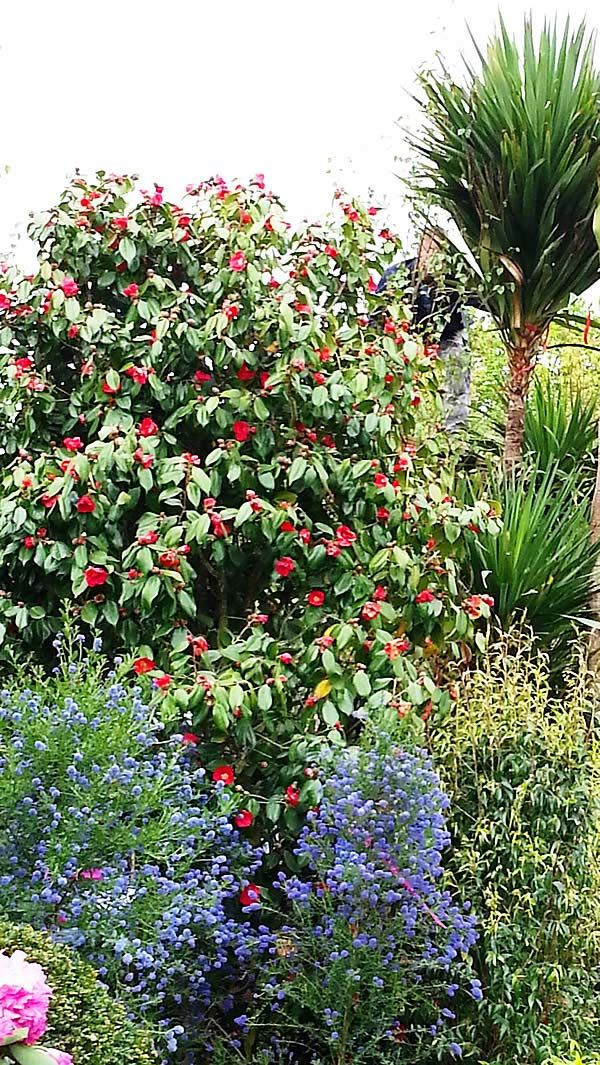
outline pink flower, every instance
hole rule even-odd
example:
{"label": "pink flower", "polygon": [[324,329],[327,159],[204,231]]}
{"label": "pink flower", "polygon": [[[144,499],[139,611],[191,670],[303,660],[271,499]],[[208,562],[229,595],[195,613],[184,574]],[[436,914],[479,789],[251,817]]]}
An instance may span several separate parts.
{"label": "pink flower", "polygon": [[102,869],[98,867],[93,867],[79,871],[79,879],[95,881],[101,881],[104,876]]}
{"label": "pink flower", "polygon": [[229,258],[229,266],[232,271],[237,272],[241,272],[247,267],[247,258],[243,251],[237,251]]}
{"label": "pink flower", "polygon": [[73,1059],[71,1055],[65,1052],[52,1048],[44,1048],[46,1052],[54,1061],[58,1065],[74,1065]]}
{"label": "pink flower", "polygon": [[63,281],[60,286],[65,296],[70,297],[77,295],[79,291],[79,287],[77,283],[71,278],[67,277]]}
{"label": "pink flower", "polygon": [[379,603],[374,601],[368,601],[362,606],[361,615],[365,620],[374,620],[379,614],[381,609]]}
{"label": "pink flower", "polygon": [[28,962],[23,951],[16,951],[9,955],[0,952],[0,1032],[4,1040],[18,1034],[19,1040],[31,1045],[38,1041],[46,1030],[48,1008],[52,992],[46,981],[46,976],[40,965]]}
{"label": "pink flower", "polygon": [[137,283],[132,283],[123,289],[123,295],[133,300],[137,298],[139,291]]}
{"label": "pink flower", "polygon": [[408,639],[405,637],[392,640],[384,645],[384,652],[390,660],[394,660],[400,655],[408,651],[410,645]]}

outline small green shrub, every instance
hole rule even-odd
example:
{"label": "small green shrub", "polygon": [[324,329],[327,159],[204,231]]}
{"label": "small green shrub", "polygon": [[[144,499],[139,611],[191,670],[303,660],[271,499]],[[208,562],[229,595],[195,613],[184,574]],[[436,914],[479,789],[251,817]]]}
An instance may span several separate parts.
{"label": "small green shrub", "polygon": [[48,935],[25,925],[18,925],[5,918],[0,918],[0,950],[9,954],[16,950],[23,950],[29,960],[39,963],[44,970],[53,993],[48,1016],[49,1026],[43,1042],[47,1045],[55,1045],[71,1054],[76,1065],[153,1065],[158,1062],[150,1033],[130,1022],[122,1005],[114,1001],[99,982],[93,968],[80,959],[76,953],[67,947],[53,943]]}
{"label": "small green shrub", "polygon": [[484,528],[470,546],[476,590],[490,593],[494,597],[496,613],[505,627],[524,615],[538,638],[554,650],[556,663],[559,650],[564,651],[566,638],[574,632],[573,620],[589,615],[589,602],[593,584],[593,569],[599,548],[589,538],[589,502],[579,495],[578,474],[576,469],[563,476],[555,465],[544,473],[533,471],[517,480],[492,475],[489,481],[489,494],[499,502],[502,521],[501,532],[491,537]]}
{"label": "small green shrub", "polygon": [[592,1051],[600,1049],[600,1007],[596,988],[600,950],[599,779],[597,742],[591,732],[595,701],[584,672],[575,678],[561,701],[552,698],[547,665],[526,646],[510,652],[508,637],[468,680],[452,719],[442,728],[433,721],[432,740],[441,775],[451,797],[453,852],[450,859],[454,875],[480,917],[480,939],[475,958],[485,996],[479,1013],[473,1016],[472,1042],[480,1054],[475,1060],[510,1065],[546,1062],[552,1054],[565,1054],[574,1039]]}

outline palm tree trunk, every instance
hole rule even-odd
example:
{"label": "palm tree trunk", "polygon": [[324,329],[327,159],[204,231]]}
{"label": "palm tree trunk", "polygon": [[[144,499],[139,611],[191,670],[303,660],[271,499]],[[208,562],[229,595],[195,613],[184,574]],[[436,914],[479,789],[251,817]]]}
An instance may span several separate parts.
{"label": "palm tree trunk", "polygon": [[539,335],[523,337],[517,346],[510,348],[508,352],[509,379],[507,391],[508,399],[507,418],[503,459],[505,473],[509,474],[519,469],[522,457],[524,433],[525,407],[526,399],[539,345]]}
{"label": "palm tree trunk", "polygon": [[[597,469],[595,486],[592,499],[590,521],[590,535],[593,543],[597,543],[600,538],[600,419],[598,425]],[[592,593],[590,599],[590,609],[593,620],[600,623],[600,555],[596,561],[592,575]],[[600,630],[593,630],[590,638],[589,649],[589,666],[595,672],[600,671]]]}

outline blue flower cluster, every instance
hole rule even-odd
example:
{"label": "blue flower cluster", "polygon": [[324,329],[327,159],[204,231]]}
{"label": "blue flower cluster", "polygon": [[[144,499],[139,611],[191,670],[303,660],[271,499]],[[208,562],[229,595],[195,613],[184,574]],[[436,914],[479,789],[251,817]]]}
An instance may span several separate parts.
{"label": "blue flower cluster", "polygon": [[450,842],[444,815],[448,802],[426,752],[401,750],[383,736],[376,750],[343,750],[326,771],[321,807],[309,814],[295,852],[299,864],[311,874],[279,875],[278,885],[291,904],[292,917],[281,932],[285,978],[271,980],[262,991],[269,1002],[283,986],[288,1002],[300,998],[326,1046],[343,1045],[338,1060],[375,1061],[380,1048],[385,1061],[391,1045],[426,1043],[430,1048],[457,1056],[462,1052],[452,1023],[457,1019],[449,1001],[461,987],[475,999],[482,994],[478,981],[472,982],[469,993],[466,956],[478,937],[469,904],[458,905],[444,885],[441,855]]}
{"label": "blue flower cluster", "polygon": [[127,995],[132,1016],[158,1016],[166,1062],[193,1060],[197,1023],[218,1006],[239,1014],[227,988],[244,985],[246,969],[258,969],[260,957],[274,947],[269,930],[241,910],[239,891],[255,877],[264,853],[241,838],[231,821],[234,800],[222,786],[210,784],[179,736],[165,743],[149,725],[151,715],[138,690],[125,687],[114,679],[106,684],[80,670],[68,680],[56,681],[51,701],[31,691],[0,692],[0,885],[3,909],[13,918],[51,929],[57,938],[78,947],[99,970],[106,983]]}

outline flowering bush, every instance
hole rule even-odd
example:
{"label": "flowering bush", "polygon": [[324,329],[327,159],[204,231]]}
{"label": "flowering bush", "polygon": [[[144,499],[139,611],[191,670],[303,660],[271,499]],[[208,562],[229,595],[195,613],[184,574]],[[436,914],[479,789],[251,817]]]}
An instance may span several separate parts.
{"label": "flowering bush", "polygon": [[[3,910],[14,919],[49,929],[56,939],[78,948],[97,968],[104,982],[123,996],[133,1017],[154,1016],[173,1062],[180,1037],[190,1046],[191,1028],[213,1008],[226,1005],[230,987],[244,983],[245,970],[271,947],[268,931],[250,917],[259,894],[253,883],[263,852],[250,844],[233,824],[240,799],[219,780],[208,780],[196,764],[193,749],[178,737],[162,743],[149,722],[149,712],[136,689],[126,688],[113,677],[104,683],[93,660],[84,659],[56,679],[34,690],[20,687],[0,693],[0,886]],[[218,990],[212,986],[215,973],[219,979]]]}
{"label": "flowering bush", "polygon": [[[454,902],[442,877],[442,851],[450,844],[444,816],[448,803],[425,751],[406,752],[381,735],[378,749],[341,751],[328,768],[320,808],[309,813],[295,852],[302,870],[299,875],[280,873],[278,884],[291,913],[277,940],[277,955],[259,995],[267,1010],[255,1031],[278,1029],[282,1046],[297,1050],[290,1060],[305,1060],[300,1049],[308,1043],[315,1058],[330,1063],[361,1062],[424,1061],[445,1053],[458,1058],[462,1053],[455,1024],[457,1000],[481,998],[481,982],[472,978],[465,956],[476,940],[475,922],[467,902],[463,908]],[[241,1028],[252,1027],[251,1016],[238,1018]]]}
{"label": "flowering bush", "polygon": [[[123,1007],[110,996],[98,982],[95,972],[70,949],[53,943],[47,934],[0,919],[0,956],[12,958],[24,953],[31,968],[41,968],[52,991],[45,1020],[44,1041],[64,1048],[62,1052],[50,1051],[53,1065],[65,1065],[72,1060],[75,1065],[139,1065],[156,1065],[157,1060],[148,1031],[131,1023],[127,1018]],[[19,1047],[15,1051],[19,1065],[29,1065],[23,1054],[25,1047]],[[30,1065],[44,1065],[41,1058],[36,1057]],[[33,1049],[37,1053],[41,1050],[37,1044]]]}
{"label": "flowering bush", "polygon": [[[166,201],[160,188],[144,193],[129,178],[100,175],[92,184],[77,178],[56,207],[31,228],[40,249],[40,268],[31,278],[9,271],[0,282],[0,444],[6,455],[0,494],[0,637],[40,650],[58,629],[63,599],[82,624],[100,628],[112,648],[133,652],[137,673],[147,672],[164,701],[163,718],[187,714],[187,727],[209,742],[206,757],[217,758],[227,740],[249,783],[260,766],[271,816],[296,817],[284,790],[292,786],[303,809],[315,802],[313,783],[302,776],[316,744],[341,741],[356,721],[389,704],[394,712],[448,705],[442,657],[473,637],[474,620],[490,611],[484,596],[475,601],[461,585],[459,566],[467,541],[495,520],[487,504],[457,505],[441,468],[436,432],[436,351],[412,338],[401,296],[392,282],[378,295],[375,282],[399,250],[396,239],[376,224],[376,211],[341,202],[338,220],[294,232],[260,175],[246,189],[217,179],[189,189],[185,208]],[[308,732],[315,743],[289,743]]]}
{"label": "flowering bush", "polygon": [[[39,1040],[47,1030],[47,1017],[52,991],[46,980],[46,975],[40,965],[27,961],[24,951],[18,950],[8,955],[0,950],[0,1051],[3,1055],[2,1061],[15,1062],[19,1065],[74,1065],[71,1055],[63,1051],[39,1046]],[[36,1044],[35,1050],[27,1049]]]}

